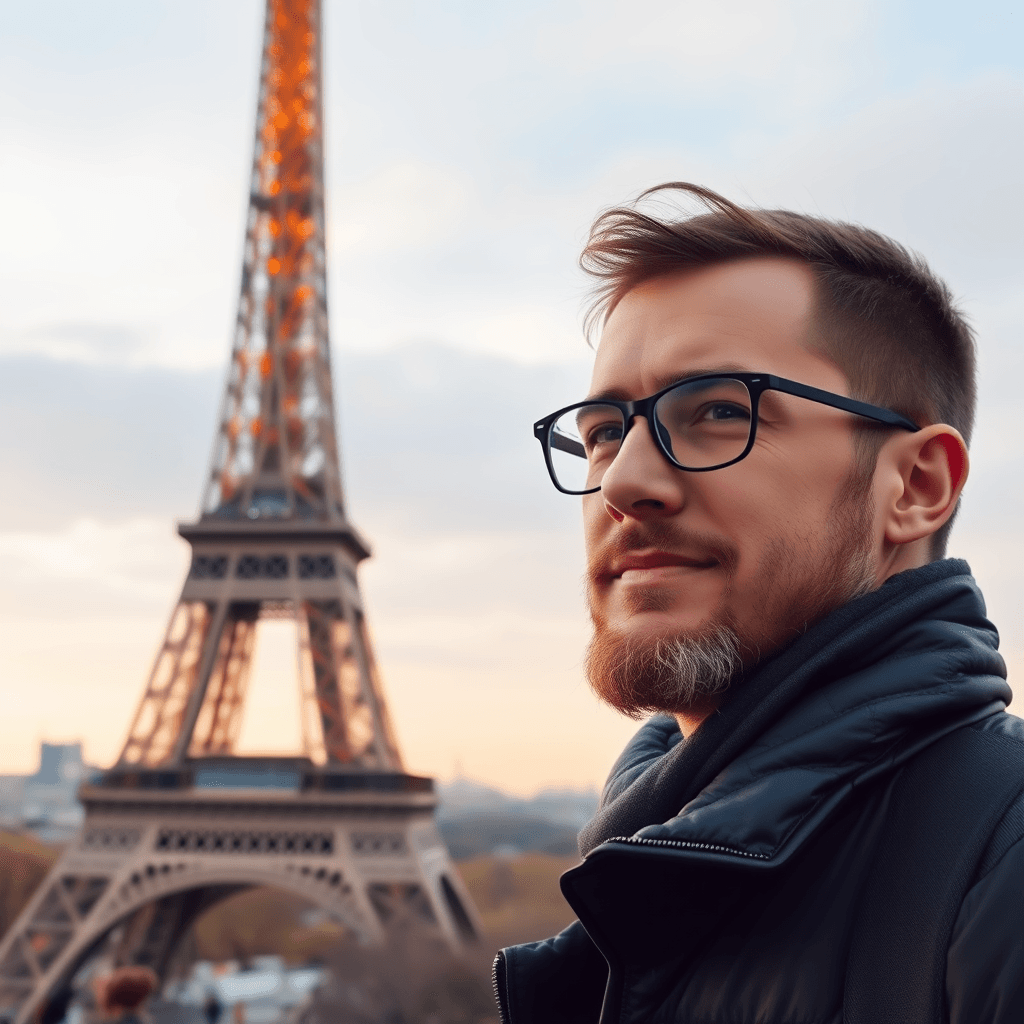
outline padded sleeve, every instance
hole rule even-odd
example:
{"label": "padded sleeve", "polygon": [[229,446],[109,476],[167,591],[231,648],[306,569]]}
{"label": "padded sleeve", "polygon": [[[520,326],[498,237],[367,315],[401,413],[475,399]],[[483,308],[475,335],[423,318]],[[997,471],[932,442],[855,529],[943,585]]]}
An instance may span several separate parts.
{"label": "padded sleeve", "polygon": [[951,1024],[1021,1024],[1024,1020],[1024,839],[1018,839],[967,893],[954,926],[947,958],[947,993]]}

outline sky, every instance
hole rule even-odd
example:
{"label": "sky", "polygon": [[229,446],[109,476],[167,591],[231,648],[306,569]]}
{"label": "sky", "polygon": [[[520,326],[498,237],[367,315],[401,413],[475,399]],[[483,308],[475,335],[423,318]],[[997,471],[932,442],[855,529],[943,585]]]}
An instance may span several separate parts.
{"label": "sky", "polygon": [[[375,549],[360,575],[383,678],[408,769],[447,778],[459,773],[524,795],[546,786],[596,787],[636,725],[597,705],[580,672],[587,627],[578,503],[550,488],[530,425],[538,417],[585,394],[592,356],[580,333],[587,283],[575,262],[594,214],[664,180],[695,180],[747,205],[788,208],[869,225],[921,252],[948,283],[979,334],[981,398],[970,479],[949,552],[972,562],[1002,636],[1012,682],[1024,669],[1021,378],[1024,311],[1024,37],[1019,6],[997,2],[746,0],[548,0],[498,4],[481,0],[324,0],[329,302],[343,474],[351,517]],[[0,194],[5,198],[0,267],[0,606],[0,772],[34,770],[40,741],[82,740],[90,761],[115,760],[189,563],[173,523],[194,518],[211,448],[237,299],[263,15],[259,0],[55,0],[43,7],[0,0]],[[265,624],[240,742],[246,750],[287,750],[297,742],[293,642],[286,623]],[[465,422],[490,423],[492,446],[466,444]]]}

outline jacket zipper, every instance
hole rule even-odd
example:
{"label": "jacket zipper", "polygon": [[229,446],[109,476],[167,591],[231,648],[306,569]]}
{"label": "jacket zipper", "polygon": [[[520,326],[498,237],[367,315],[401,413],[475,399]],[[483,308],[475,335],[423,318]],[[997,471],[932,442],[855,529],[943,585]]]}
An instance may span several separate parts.
{"label": "jacket zipper", "polygon": [[637,836],[621,836],[610,838],[604,842],[663,847],[671,847],[725,853],[750,859],[771,860],[769,855],[741,850],[722,845],[706,843],[664,839],[655,839]]}
{"label": "jacket zipper", "polygon": [[498,1008],[498,1012],[500,1024],[511,1024],[505,1005],[499,982],[499,969],[504,967],[504,960],[503,951],[499,951],[495,956],[492,967],[492,986],[496,1003]]}
{"label": "jacket zipper", "polygon": [[[714,844],[662,839],[655,839],[633,836],[611,837],[606,842],[663,847],[672,847],[726,853],[746,858],[766,860],[770,859],[768,855],[748,852],[721,845]],[[497,1007],[500,1024],[511,1024],[499,981],[499,973],[505,965],[503,951],[498,951],[492,965],[492,986]]]}

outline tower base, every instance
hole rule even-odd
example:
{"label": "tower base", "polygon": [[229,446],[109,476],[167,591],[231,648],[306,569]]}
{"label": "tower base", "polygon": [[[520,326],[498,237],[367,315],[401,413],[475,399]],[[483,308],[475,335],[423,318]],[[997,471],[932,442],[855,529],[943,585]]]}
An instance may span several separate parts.
{"label": "tower base", "polygon": [[111,770],[95,785],[83,786],[79,794],[87,810],[84,825],[0,943],[0,1022],[27,1024],[33,1012],[43,1009],[43,1024],[60,1019],[79,968],[106,944],[116,965],[129,962],[150,965],[162,979],[180,939],[203,910],[241,889],[268,884],[313,902],[363,944],[383,945],[390,930],[410,921],[428,925],[456,951],[475,942],[479,932],[475,912],[435,826],[433,780],[404,774],[318,768],[306,759],[227,757],[187,761],[183,770]]}

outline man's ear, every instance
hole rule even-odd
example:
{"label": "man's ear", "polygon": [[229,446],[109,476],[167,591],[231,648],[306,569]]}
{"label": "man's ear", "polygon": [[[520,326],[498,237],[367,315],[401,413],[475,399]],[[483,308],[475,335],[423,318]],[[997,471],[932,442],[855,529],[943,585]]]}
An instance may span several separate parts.
{"label": "man's ear", "polygon": [[966,445],[958,430],[946,424],[934,424],[915,432],[898,436],[885,446],[890,464],[889,480],[894,484],[888,494],[890,500],[885,511],[886,526],[885,537],[892,545],[902,545],[931,536],[944,525],[953,513],[969,472],[969,459]]}

